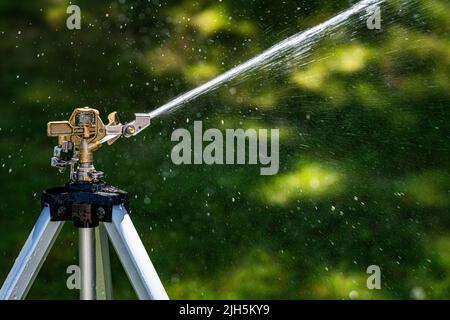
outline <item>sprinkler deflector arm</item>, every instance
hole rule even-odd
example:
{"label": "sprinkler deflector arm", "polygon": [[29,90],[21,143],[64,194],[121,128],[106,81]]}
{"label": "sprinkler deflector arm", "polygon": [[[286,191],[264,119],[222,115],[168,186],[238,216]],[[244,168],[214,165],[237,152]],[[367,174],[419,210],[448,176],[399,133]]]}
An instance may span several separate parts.
{"label": "sprinkler deflector arm", "polygon": [[123,131],[123,135],[126,137],[130,137],[135,135],[150,125],[150,118],[149,114],[145,113],[135,113],[135,120],[131,122],[124,125]]}
{"label": "sprinkler deflector arm", "polygon": [[119,123],[120,124],[109,124],[105,126],[106,132],[106,136],[99,142],[102,143],[106,142],[110,145],[121,136],[128,138],[136,135],[146,128],[150,125],[150,116],[146,113],[135,113],[135,120],[132,121],[123,125]]}
{"label": "sprinkler deflector arm", "polygon": [[[93,182],[97,181],[102,177],[103,173],[95,170],[93,163],[93,152],[99,149],[104,142],[110,145],[122,136],[129,138],[136,135],[150,125],[150,115],[146,113],[136,113],[134,121],[124,124],[121,123],[115,111],[108,115],[108,124],[105,125],[101,119],[98,110],[88,107],[75,109],[68,121],[52,121],[47,124],[47,134],[51,137],[58,137],[58,144],[54,149],[53,157],[51,159],[52,166],[56,167],[63,171],[66,167],[70,166],[71,172],[70,177],[72,181],[85,182]],[[77,168],[74,167],[78,164]]]}

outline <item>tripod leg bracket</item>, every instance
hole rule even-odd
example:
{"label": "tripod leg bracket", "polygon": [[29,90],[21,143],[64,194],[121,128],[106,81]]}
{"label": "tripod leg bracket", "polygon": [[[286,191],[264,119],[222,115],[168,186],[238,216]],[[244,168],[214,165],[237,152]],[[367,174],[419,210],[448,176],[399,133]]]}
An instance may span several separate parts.
{"label": "tripod leg bracket", "polygon": [[113,206],[122,204],[128,210],[129,205],[128,200],[128,194],[124,191],[101,182],[96,183],[69,183],[62,187],[58,187],[45,190],[42,194],[41,199],[41,205],[48,204],[50,208],[51,221],[73,221],[75,226],[79,228],[90,228],[98,226],[99,222],[112,222],[112,210]]}

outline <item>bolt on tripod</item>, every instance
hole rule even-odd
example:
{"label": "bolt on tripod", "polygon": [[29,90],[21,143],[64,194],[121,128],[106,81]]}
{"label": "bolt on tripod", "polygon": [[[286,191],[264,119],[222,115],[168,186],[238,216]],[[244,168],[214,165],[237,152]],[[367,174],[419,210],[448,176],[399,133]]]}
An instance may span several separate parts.
{"label": "bolt on tripod", "polygon": [[72,221],[79,231],[79,265],[81,273],[80,300],[112,299],[112,290],[108,236],[113,246],[139,299],[169,299],[166,292],[134,226],[128,213],[128,193],[100,181],[104,173],[95,170],[93,163],[93,153],[105,142],[111,144],[121,135],[128,137],[134,135],[149,124],[149,118],[140,117],[137,113],[135,122],[125,125],[120,124],[115,112],[108,116],[109,124],[105,126],[102,121],[97,110],[90,108],[76,108],[68,121],[48,122],[47,131],[49,136],[58,137],[58,145],[54,149],[52,165],[62,171],[70,165],[70,182],[64,186],[48,189],[43,192],[41,198],[42,211],[0,291],[0,300],[24,299],[56,239],[65,221]]}

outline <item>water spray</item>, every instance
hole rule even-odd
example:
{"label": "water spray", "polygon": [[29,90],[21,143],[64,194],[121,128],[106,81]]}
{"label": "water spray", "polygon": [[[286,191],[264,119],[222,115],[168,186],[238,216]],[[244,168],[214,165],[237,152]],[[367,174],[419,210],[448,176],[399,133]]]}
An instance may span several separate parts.
{"label": "water spray", "polygon": [[385,0],[364,0],[357,3],[347,10],[320,24],[305,31],[300,32],[274,45],[265,51],[253,58],[239,65],[203,84],[198,87],[183,94],[147,114],[150,118],[154,118],[168,112],[173,111],[190,101],[204,94],[212,91],[224,84],[243,75],[253,71],[258,68],[266,67],[275,68],[286,64],[288,60],[300,59],[306,55],[311,49],[314,44],[325,35],[340,26],[351,17],[356,14],[364,13],[359,19],[365,19],[367,15],[366,9],[382,4]]}

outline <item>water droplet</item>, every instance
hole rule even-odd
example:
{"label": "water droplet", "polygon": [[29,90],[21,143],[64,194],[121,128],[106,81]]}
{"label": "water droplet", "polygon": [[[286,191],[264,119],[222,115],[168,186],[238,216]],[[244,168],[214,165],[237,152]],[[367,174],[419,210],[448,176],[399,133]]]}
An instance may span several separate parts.
{"label": "water droplet", "polygon": [[349,294],[349,298],[353,300],[358,298],[359,297],[359,293],[355,290],[352,290]]}

